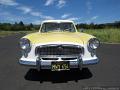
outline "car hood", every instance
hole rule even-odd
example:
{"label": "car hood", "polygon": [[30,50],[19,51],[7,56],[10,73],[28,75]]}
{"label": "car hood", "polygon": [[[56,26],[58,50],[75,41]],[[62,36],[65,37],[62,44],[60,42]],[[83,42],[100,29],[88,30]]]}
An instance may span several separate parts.
{"label": "car hood", "polygon": [[93,37],[93,36],[83,33],[74,32],[76,33],[70,32],[54,32],[44,33],[36,32],[38,33],[33,33],[28,35],[22,38],[26,38],[30,40],[32,44],[40,44],[38,43],[42,44],[49,43],[53,44],[51,43],[55,42],[58,43],[56,42],[63,43],[72,43],[83,44],[87,43],[89,39]]}

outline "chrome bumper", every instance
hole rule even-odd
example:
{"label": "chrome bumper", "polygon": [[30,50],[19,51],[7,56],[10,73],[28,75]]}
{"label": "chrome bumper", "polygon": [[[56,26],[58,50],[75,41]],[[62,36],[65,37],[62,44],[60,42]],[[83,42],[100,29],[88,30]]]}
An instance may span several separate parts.
{"label": "chrome bumper", "polygon": [[[36,61],[32,61],[20,60],[19,61],[20,64],[28,66],[34,66],[38,68],[36,69],[51,69],[51,62],[55,62],[54,61],[46,60],[41,60],[37,59]],[[69,60],[70,64],[70,68],[80,68],[81,70],[82,66],[86,65],[84,66],[89,65],[97,64],[99,61],[98,57],[97,59],[85,60],[83,61],[82,59],[81,61],[76,59],[74,60]],[[58,59],[58,61],[59,61],[59,60]]]}
{"label": "chrome bumper", "polygon": [[20,58],[19,63],[19,64],[27,66],[36,66],[36,61],[34,61],[22,60]]}
{"label": "chrome bumper", "polygon": [[93,65],[99,63],[99,59],[98,58],[96,59],[87,60],[83,61],[83,65]]}

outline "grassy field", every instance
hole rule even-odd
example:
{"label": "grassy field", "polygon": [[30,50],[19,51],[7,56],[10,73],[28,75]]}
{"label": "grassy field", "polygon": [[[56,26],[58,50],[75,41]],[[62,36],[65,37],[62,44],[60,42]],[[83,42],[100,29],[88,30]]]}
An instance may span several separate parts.
{"label": "grassy field", "polygon": [[83,32],[90,34],[91,34],[97,37],[101,42],[114,43],[120,43],[120,29],[99,29],[95,30],[86,30]]}
{"label": "grassy field", "polygon": [[[101,42],[114,43],[120,43],[120,29],[96,29],[92,30],[88,29],[90,30],[84,30],[84,33],[86,33],[96,36]],[[22,33],[27,34],[35,32],[38,32],[36,31],[0,31],[0,37],[9,36],[9,35],[18,34]]]}
{"label": "grassy field", "polygon": [[27,34],[35,32],[38,32],[36,31],[0,31],[0,37],[3,37],[16,34]]}

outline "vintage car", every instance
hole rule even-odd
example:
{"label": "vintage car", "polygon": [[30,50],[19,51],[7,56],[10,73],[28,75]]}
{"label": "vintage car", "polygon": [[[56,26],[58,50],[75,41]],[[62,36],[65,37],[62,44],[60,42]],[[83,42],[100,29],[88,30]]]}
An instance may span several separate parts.
{"label": "vintage car", "polygon": [[22,53],[22,57],[20,58],[19,63],[23,65],[27,65],[32,67],[33,65],[38,71],[48,69],[52,71],[57,71],[66,70],[77,69],[81,70],[84,66],[96,64],[100,61],[96,55],[96,50],[99,46],[100,43],[98,39],[95,37],[91,35],[80,32],[78,32],[76,27],[73,21],[67,20],[46,20],[41,23],[41,24],[39,32],[30,34],[25,36],[20,39],[20,45]]}

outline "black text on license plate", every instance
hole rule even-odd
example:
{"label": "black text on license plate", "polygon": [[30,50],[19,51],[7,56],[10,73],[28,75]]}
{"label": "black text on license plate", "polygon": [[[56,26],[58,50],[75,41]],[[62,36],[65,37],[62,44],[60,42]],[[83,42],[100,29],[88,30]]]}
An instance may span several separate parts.
{"label": "black text on license plate", "polygon": [[54,71],[69,70],[70,69],[69,65],[69,61],[61,61],[59,62],[52,62],[51,66],[51,70]]}

